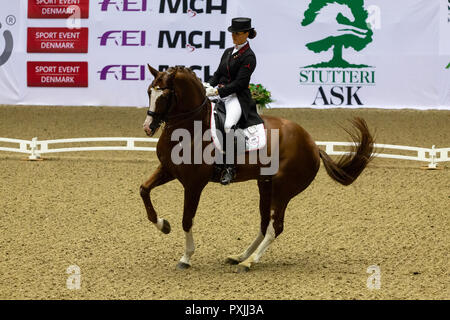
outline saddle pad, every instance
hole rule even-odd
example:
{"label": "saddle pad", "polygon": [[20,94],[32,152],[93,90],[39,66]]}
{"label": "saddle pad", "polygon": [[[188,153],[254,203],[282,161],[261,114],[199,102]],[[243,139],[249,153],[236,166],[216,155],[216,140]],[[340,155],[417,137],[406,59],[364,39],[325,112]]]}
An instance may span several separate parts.
{"label": "saddle pad", "polygon": [[[261,149],[265,147],[267,139],[266,134],[265,128],[263,123],[251,126],[243,130],[240,129],[235,132],[237,133],[242,132],[245,137],[245,149],[247,152]],[[214,113],[215,113],[215,104],[211,101],[211,119],[210,119],[212,139],[216,148],[223,153],[223,150],[218,137],[216,129],[216,125]]]}

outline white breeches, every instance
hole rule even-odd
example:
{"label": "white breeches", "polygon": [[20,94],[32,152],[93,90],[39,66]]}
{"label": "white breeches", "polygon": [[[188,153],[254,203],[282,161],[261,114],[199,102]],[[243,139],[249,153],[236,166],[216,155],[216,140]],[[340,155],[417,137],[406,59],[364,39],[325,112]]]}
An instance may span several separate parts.
{"label": "white breeches", "polygon": [[234,125],[236,125],[238,121],[239,121],[242,114],[242,110],[238,99],[236,94],[232,94],[228,96],[223,98],[217,97],[220,99],[225,102],[226,113],[226,117],[224,125],[225,132],[228,133]]}

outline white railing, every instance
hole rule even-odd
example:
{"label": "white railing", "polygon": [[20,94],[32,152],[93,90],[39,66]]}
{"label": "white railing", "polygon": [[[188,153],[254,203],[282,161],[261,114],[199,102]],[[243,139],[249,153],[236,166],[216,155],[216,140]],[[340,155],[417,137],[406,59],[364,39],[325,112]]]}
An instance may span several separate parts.
{"label": "white railing", "polygon": [[[42,154],[68,152],[91,151],[156,151],[156,147],[136,147],[135,142],[155,143],[159,140],[155,138],[133,138],[115,137],[93,138],[80,138],[68,139],[48,140],[38,141],[36,137],[31,140],[32,141],[5,138],[0,138],[0,142],[15,143],[20,143],[20,148],[10,148],[0,147],[0,151],[6,151],[30,154],[29,159],[34,160],[39,159]],[[93,142],[126,142],[126,145],[116,146],[96,146],[76,147],[54,148],[49,149],[49,145],[54,144],[87,143],[91,143]]]}
{"label": "white railing", "polygon": [[[0,142],[19,144],[18,148],[6,147],[0,147],[0,151],[15,152],[29,154],[29,159],[34,160],[39,159],[42,154],[66,152],[89,151],[156,151],[156,147],[136,147],[135,142],[155,143],[159,140],[155,138],[137,138],[115,137],[93,138],[84,138],[47,140],[39,141],[35,136],[31,141],[18,139],[0,138]],[[450,148],[441,148],[437,149],[434,145],[430,148],[411,147],[386,144],[374,144],[375,148],[382,151],[386,149],[408,151],[415,152],[415,155],[402,155],[383,153],[377,153],[376,156],[380,158],[386,158],[424,162],[428,163],[428,167],[435,169],[439,162],[446,162],[450,161],[449,153]],[[76,147],[54,148],[49,148],[49,145],[59,144],[82,143],[90,143],[92,142],[126,142],[126,145],[114,146],[96,146]],[[317,141],[316,145],[325,146],[325,151],[330,155],[342,155],[349,153],[346,151],[338,151],[333,148],[338,147],[348,147],[355,144],[347,142],[327,142]]]}
{"label": "white railing", "polygon": [[[427,148],[404,146],[395,145],[387,144],[375,144],[374,148],[383,151],[387,149],[396,150],[411,151],[416,153],[416,155],[401,155],[380,153],[376,153],[376,157],[381,158],[385,158],[426,162],[428,163],[428,168],[433,169],[437,169],[437,163],[450,161],[449,154],[450,148],[441,148],[437,149],[433,144],[432,148]],[[344,155],[349,153],[345,151],[338,151],[334,150],[334,146],[353,146],[353,143],[345,142],[327,142],[317,141],[316,144],[326,147],[325,151],[330,155]]]}

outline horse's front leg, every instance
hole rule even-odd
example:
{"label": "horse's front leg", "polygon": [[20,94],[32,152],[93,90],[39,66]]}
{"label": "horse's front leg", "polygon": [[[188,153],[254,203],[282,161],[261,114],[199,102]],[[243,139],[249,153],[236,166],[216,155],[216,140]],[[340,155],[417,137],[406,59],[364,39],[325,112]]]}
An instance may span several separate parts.
{"label": "horse's front leg", "polygon": [[183,229],[185,233],[185,252],[177,265],[177,270],[184,270],[190,268],[191,264],[190,260],[195,250],[194,240],[193,235],[192,229],[193,225],[193,220],[195,216],[203,187],[197,187],[195,188],[185,188],[184,193],[184,207],[182,225]]}
{"label": "horse's front leg", "polygon": [[170,233],[171,228],[169,222],[164,219],[158,218],[156,213],[153,207],[150,197],[150,191],[154,188],[158,186],[162,185],[174,179],[171,174],[166,171],[160,164],[159,166],[149,179],[145,183],[141,185],[140,190],[140,194],[143,200],[147,213],[148,219],[161,231],[166,234]]}

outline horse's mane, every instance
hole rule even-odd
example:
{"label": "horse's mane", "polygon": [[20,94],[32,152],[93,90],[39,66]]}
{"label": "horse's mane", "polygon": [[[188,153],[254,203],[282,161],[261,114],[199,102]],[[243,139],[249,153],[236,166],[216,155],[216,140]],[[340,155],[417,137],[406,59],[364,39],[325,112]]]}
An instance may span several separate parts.
{"label": "horse's mane", "polygon": [[193,71],[189,68],[187,68],[183,66],[176,66],[172,67],[168,67],[167,72],[170,74],[175,74],[179,72],[189,75],[194,79],[200,84],[202,84],[201,80],[198,78],[194,71]]}

